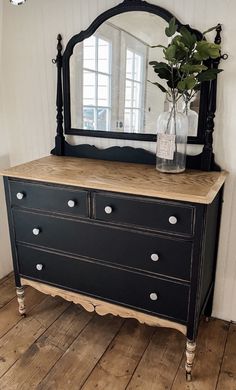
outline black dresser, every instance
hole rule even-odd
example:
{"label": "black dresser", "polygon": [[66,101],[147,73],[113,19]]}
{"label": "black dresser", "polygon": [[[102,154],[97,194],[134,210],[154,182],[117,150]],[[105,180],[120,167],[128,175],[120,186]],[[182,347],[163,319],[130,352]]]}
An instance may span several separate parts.
{"label": "black dresser", "polygon": [[186,372],[190,378],[196,344],[196,335],[201,314],[210,315],[212,304],[223,184],[226,176],[225,172],[188,172],[178,175],[167,175],[158,173],[150,166],[51,156],[4,171],[5,186],[8,209],[13,259],[20,313],[25,314],[23,285],[28,284],[46,293],[62,296],[67,299],[83,305],[85,309],[102,314],[111,313],[125,317],[133,317],[150,325],[157,325],[175,328],[187,336],[187,353]]}

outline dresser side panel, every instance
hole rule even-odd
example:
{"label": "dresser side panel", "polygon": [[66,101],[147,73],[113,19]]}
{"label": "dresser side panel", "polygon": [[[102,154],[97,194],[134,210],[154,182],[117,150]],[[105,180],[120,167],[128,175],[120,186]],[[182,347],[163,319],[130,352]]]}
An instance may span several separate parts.
{"label": "dresser side panel", "polygon": [[207,302],[211,290],[213,294],[215,275],[216,266],[218,243],[219,230],[220,222],[221,206],[222,196],[220,191],[211,205],[207,206],[206,225],[203,256],[203,260],[201,276],[201,289],[200,310],[202,310]]}
{"label": "dresser side panel", "polygon": [[4,177],[4,184],[6,201],[8,217],[8,221],[10,237],[12,255],[14,272],[15,279],[15,283],[17,287],[20,287],[21,285],[19,273],[18,260],[17,250],[15,240],[15,234],[14,223],[11,208],[11,196],[10,192],[9,179],[8,177]]}

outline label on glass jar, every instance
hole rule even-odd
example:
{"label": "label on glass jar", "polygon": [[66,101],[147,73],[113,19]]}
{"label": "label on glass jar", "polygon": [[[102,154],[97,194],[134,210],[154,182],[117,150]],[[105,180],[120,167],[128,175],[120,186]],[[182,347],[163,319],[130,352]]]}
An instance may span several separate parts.
{"label": "label on glass jar", "polygon": [[176,136],[175,135],[165,134],[160,133],[158,134],[157,135],[157,154],[156,152],[157,157],[169,160],[173,160],[174,159],[175,143]]}

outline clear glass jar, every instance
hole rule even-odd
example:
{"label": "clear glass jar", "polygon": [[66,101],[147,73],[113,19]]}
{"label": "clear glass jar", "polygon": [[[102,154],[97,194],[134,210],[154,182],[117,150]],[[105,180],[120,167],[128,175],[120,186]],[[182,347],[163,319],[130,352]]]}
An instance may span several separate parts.
{"label": "clear glass jar", "polygon": [[188,136],[192,136],[195,137],[197,136],[198,128],[198,114],[196,111],[192,110],[190,104],[192,103],[190,102],[186,102],[188,103],[183,102],[182,107],[183,107],[182,109],[183,113],[187,115],[188,119]]}
{"label": "clear glass jar", "polygon": [[176,104],[171,103],[169,111],[164,112],[159,115],[157,122],[157,140],[156,163],[156,169],[161,172],[172,173],[179,173],[185,171],[186,161],[186,152],[188,132],[188,119],[186,114],[179,111]]}

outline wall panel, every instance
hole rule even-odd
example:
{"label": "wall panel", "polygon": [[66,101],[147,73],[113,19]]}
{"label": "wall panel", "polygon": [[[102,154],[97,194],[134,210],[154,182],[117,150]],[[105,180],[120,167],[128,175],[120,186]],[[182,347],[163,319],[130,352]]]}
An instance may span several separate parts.
{"label": "wall panel", "polygon": [[[3,58],[2,69],[2,81],[4,100],[4,131],[9,134],[10,160],[12,165],[47,155],[52,147],[55,133],[55,103],[56,69],[50,60],[56,56],[55,46],[57,33],[62,33],[65,42],[69,36],[86,28],[97,15],[120,1],[112,0],[28,0],[24,6],[18,7],[11,6],[8,0],[4,0],[3,39],[2,54]],[[234,0],[226,0],[224,2],[217,0],[199,1],[193,0],[152,0],[152,2],[167,8],[174,13],[182,22],[190,24],[200,30],[204,30],[220,22],[223,24],[223,51],[229,53],[229,60],[221,65],[226,71],[219,77],[218,100],[218,108],[216,117],[215,136],[215,143],[216,159],[222,166],[230,171],[230,176],[226,184],[219,252],[216,289],[214,304],[214,315],[221,318],[236,320],[236,242],[235,238],[236,220],[236,156],[235,151],[236,139],[235,98],[236,80],[235,76],[236,58],[236,40],[231,38],[236,36],[235,18],[236,4]],[[105,141],[100,139],[97,146],[103,147]],[[91,142],[90,137],[82,141]],[[108,140],[107,145],[114,141]],[[149,143],[148,148],[154,147]]]}

